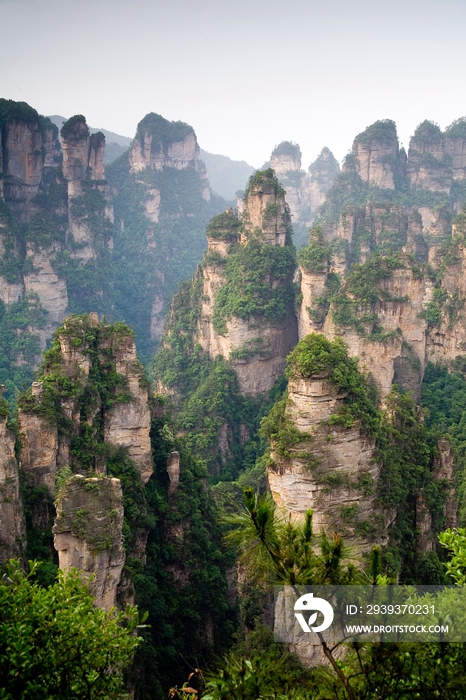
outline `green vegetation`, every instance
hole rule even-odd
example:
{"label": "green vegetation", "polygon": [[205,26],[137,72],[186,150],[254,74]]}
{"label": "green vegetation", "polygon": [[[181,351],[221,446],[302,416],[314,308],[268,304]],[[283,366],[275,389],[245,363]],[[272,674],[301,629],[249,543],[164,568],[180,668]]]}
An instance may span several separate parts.
{"label": "green vegetation", "polygon": [[18,102],[1,98],[0,101],[0,130],[6,122],[14,120],[38,123],[41,121],[37,111],[24,102]]}
{"label": "green vegetation", "polygon": [[377,121],[368,127],[362,132],[356,136],[355,141],[357,143],[369,147],[374,141],[382,143],[385,145],[398,145],[398,141],[395,122],[392,120],[387,119]]}
{"label": "green vegetation", "polygon": [[[320,334],[311,334],[299,342],[288,358],[287,378],[327,378],[341,395],[343,399],[341,407],[328,421],[329,427],[339,426],[343,431],[356,423],[363,434],[370,436],[375,444],[375,460],[382,465],[377,488],[377,495],[381,507],[392,509],[397,513],[395,522],[390,531],[390,545],[384,555],[385,566],[390,576],[401,575],[402,581],[411,582],[417,575],[421,563],[416,554],[416,499],[421,492],[437,531],[443,526],[443,507],[449,486],[434,476],[438,434],[432,431],[419,418],[419,413],[411,397],[395,386],[385,400],[387,408],[383,412],[378,408],[376,392],[370,380],[359,371],[357,360],[349,357],[343,341],[339,338],[332,342]],[[272,444],[273,453],[284,461],[293,456],[304,460],[311,470],[319,467],[319,452],[314,450],[312,437],[299,432],[286,414],[287,400],[286,396],[272,408],[261,424],[262,433]],[[349,487],[371,493],[375,487],[369,475],[363,475],[360,483],[345,483]],[[324,473],[321,481],[329,488],[337,488],[342,485],[338,479],[328,479]],[[304,448],[295,448],[302,442]],[[353,513],[347,512],[346,519]]]}
{"label": "green vegetation", "polygon": [[89,700],[126,698],[123,675],[142,640],[133,634],[139,624],[137,609],[128,607],[125,612],[107,612],[95,606],[93,599],[76,569],[67,574],[60,573],[58,580],[45,589],[36,582],[37,563],[31,562],[29,575],[23,574],[17,562],[11,562],[6,568],[6,574],[0,582],[0,693],[5,700],[20,698],[24,700]]}
{"label": "green vegetation", "polygon": [[[123,324],[94,326],[90,324],[87,315],[69,317],[65,325],[59,328],[54,336],[51,348],[44,354],[43,361],[38,373],[38,379],[43,382],[41,398],[34,397],[30,389],[19,397],[18,403],[21,410],[42,416],[58,428],[59,435],[66,435],[70,441],[71,467],[74,472],[87,472],[91,475],[105,464],[109,448],[104,441],[104,412],[114,404],[131,402],[132,397],[128,390],[126,378],[116,372],[116,350],[123,339],[135,337],[133,331]],[[69,367],[65,364],[61,351],[59,336],[66,337],[72,348],[77,348],[82,357],[90,360],[89,376],[85,375],[77,366]],[[79,416],[78,423],[71,419],[65,406],[71,404],[73,408],[73,413]]]}
{"label": "green vegetation", "polygon": [[34,374],[32,368],[40,356],[40,339],[38,334],[31,332],[30,328],[39,329],[44,327],[46,320],[46,312],[40,305],[37,295],[31,294],[14,303],[7,310],[0,300],[0,383],[6,387],[6,397],[11,407],[15,406],[16,397],[19,391],[23,391],[33,380]]}
{"label": "green vegetation", "polygon": [[331,247],[329,243],[325,242],[324,237],[324,233],[321,227],[318,226],[311,229],[308,245],[300,249],[297,256],[298,264],[305,270],[310,273],[316,273],[327,272],[330,263]]}
{"label": "green vegetation", "polygon": [[181,141],[185,139],[189,134],[194,134],[192,127],[184,122],[178,121],[176,122],[167,120],[161,116],[152,112],[147,114],[138,124],[136,134],[136,138],[140,138],[142,148],[143,147],[145,134],[148,133],[152,137],[151,148],[151,152],[155,153],[161,149],[166,155],[169,146],[174,142]]}
{"label": "green vegetation", "polygon": [[273,193],[277,195],[285,195],[285,191],[280,184],[276,177],[273,169],[269,168],[263,171],[257,170],[249,179],[244,198],[246,200],[253,190],[258,189],[264,189],[265,192],[269,193]]}
{"label": "green vegetation", "polygon": [[206,232],[207,237],[224,240],[230,242],[236,242],[238,238],[238,234],[241,223],[231,210],[227,210],[211,219],[207,227]]}
{"label": "green vegetation", "polygon": [[[80,140],[85,139],[90,135],[90,133],[86,123],[86,119],[83,115],[79,114],[73,116],[64,123],[60,131],[61,136],[64,138],[74,137],[80,139]],[[84,123],[85,129],[80,128],[76,128]]]}
{"label": "green vegetation", "polygon": [[301,340],[289,356],[286,373],[289,378],[296,377],[311,378],[317,376],[325,376],[340,391],[346,393],[344,403],[339,412],[332,420],[333,424],[341,423],[347,427],[351,426],[355,420],[361,421],[361,430],[370,435],[376,435],[380,427],[380,414],[375,405],[376,398],[373,390],[358,369],[358,363],[356,359],[349,357],[343,341],[340,337],[331,342],[322,335],[313,333]]}
{"label": "green vegetation", "polygon": [[449,138],[466,138],[466,117],[461,118],[456,120],[446,128],[445,132],[445,136]]}
{"label": "green vegetation", "polygon": [[[114,295],[115,303],[114,317],[127,320],[135,330],[138,340],[138,351],[143,362],[148,363],[153,355],[159,338],[163,315],[167,308],[170,297],[176,292],[181,281],[191,277],[206,248],[206,226],[211,216],[223,208],[224,202],[215,197],[209,204],[202,198],[202,183],[199,175],[193,167],[182,171],[167,167],[162,171],[150,170],[144,171],[136,176],[129,173],[128,153],[125,153],[107,168],[108,181],[117,192],[114,200],[116,224],[114,238],[113,262],[115,273]],[[152,190],[160,192],[160,207],[158,223],[151,223],[145,215],[144,204],[154,197]],[[211,231],[215,234],[217,223],[213,221]]]}
{"label": "green vegetation", "polygon": [[278,325],[292,307],[294,294],[291,282],[295,266],[295,257],[293,248],[262,244],[256,239],[252,239],[244,246],[239,244],[233,248],[228,257],[225,267],[225,283],[219,290],[215,299],[213,322],[215,331],[221,334],[226,332],[226,321],[234,317],[255,320],[257,324],[266,323]]}
{"label": "green vegetation", "polygon": [[298,144],[288,141],[283,141],[274,148],[272,152],[272,157],[278,157],[284,155],[300,159],[301,157],[301,152]]}
{"label": "green vegetation", "polygon": [[414,145],[435,144],[441,143],[443,140],[443,134],[437,123],[426,120],[418,125],[412,137],[412,142]]}

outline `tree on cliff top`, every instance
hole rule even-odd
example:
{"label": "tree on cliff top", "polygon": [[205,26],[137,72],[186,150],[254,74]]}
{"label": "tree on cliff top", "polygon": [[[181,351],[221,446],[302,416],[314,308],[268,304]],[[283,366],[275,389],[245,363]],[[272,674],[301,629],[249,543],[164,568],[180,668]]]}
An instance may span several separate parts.
{"label": "tree on cliff top", "polygon": [[6,572],[0,582],[0,700],[116,700],[129,697],[124,690],[123,671],[131,663],[133,654],[142,639],[132,635],[139,622],[137,609],[128,607],[125,613],[112,611],[108,613],[94,605],[94,600],[76,570],[59,574],[59,580],[48,588],[42,588],[34,579],[38,563],[31,563],[29,575],[23,574],[17,562],[12,561],[6,568]]}

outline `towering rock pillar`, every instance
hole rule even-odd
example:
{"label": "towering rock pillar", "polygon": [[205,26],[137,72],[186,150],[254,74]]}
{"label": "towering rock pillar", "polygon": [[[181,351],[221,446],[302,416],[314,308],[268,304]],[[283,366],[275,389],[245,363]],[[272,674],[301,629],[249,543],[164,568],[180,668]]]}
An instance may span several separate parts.
{"label": "towering rock pillar", "polygon": [[107,610],[116,605],[116,594],[125,560],[122,532],[123,524],[123,500],[120,480],[115,478],[86,478],[81,475],[77,475],[67,481],[60,490],[56,501],[57,515],[53,528],[55,548],[58,552],[60,569],[67,571],[72,567],[79,569],[86,581],[92,576],[90,588],[96,600],[96,604]]}
{"label": "towering rock pillar", "polygon": [[61,130],[63,153],[63,175],[67,183],[68,197],[68,212],[69,232],[72,238],[70,246],[72,256],[78,258],[84,262],[96,257],[100,248],[112,247],[112,237],[113,209],[109,199],[104,166],[105,136],[100,132],[90,134],[85,118],[81,115],[77,115],[66,121]]}
{"label": "towering rock pillar", "polygon": [[[15,452],[15,434],[7,427],[8,411],[5,400],[0,397],[0,564],[5,562],[12,558],[22,559],[25,548],[25,521],[20,493],[19,470]],[[0,390],[5,389],[1,385]]]}
{"label": "towering rock pillar", "polygon": [[294,271],[294,255],[290,239],[290,218],[283,191],[272,170],[257,172],[251,179],[245,198],[245,206],[241,222],[230,210],[212,220],[207,229],[209,249],[201,271],[203,289],[201,314],[199,321],[199,343],[213,360],[218,354],[231,361],[237,374],[241,392],[254,395],[269,390],[284,368],[286,356],[297,341],[296,317],[294,313],[292,280]]}

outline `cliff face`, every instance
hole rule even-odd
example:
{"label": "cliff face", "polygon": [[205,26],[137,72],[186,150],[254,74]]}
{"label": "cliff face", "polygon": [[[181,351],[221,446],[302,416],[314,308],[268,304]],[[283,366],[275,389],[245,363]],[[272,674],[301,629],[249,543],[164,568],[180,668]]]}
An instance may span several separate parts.
{"label": "cliff face", "polygon": [[286,193],[286,200],[289,207],[293,225],[294,240],[297,248],[305,242],[307,230],[316,216],[318,209],[323,202],[326,194],[340,170],[338,163],[329,149],[324,148],[317,159],[310,165],[307,173],[301,169],[301,152],[299,146],[291,142],[282,142],[272,152],[270,160],[270,166],[275,172]]}
{"label": "cliff face", "polygon": [[[314,331],[331,341],[342,338],[350,356],[358,359],[360,371],[369,375],[377,388],[380,404],[389,425],[393,402],[393,384],[399,385],[419,402],[424,371],[429,361],[443,364],[453,369],[458,366],[466,347],[464,305],[466,298],[464,261],[465,213],[451,219],[462,198],[462,123],[449,134],[426,122],[419,127],[411,142],[408,160],[399,148],[394,123],[387,121],[374,124],[356,138],[351,156],[347,158],[343,174],[336,179],[323,206],[318,226],[313,227],[308,245],[299,252],[297,281],[302,289],[297,311],[299,338],[304,339]],[[369,467],[368,477],[377,485],[386,466],[374,453],[375,443],[362,435],[355,424],[349,429],[328,427],[346,397],[339,397],[324,376],[290,379],[285,417],[303,436],[285,457],[272,446],[269,482],[276,502],[296,517],[313,506],[318,527],[345,529],[349,538],[364,549],[366,545],[356,513],[378,512],[372,493],[362,496],[353,485],[358,483],[357,470]],[[428,497],[419,486],[411,516],[420,534],[417,543],[418,553],[434,546],[436,522]],[[436,483],[450,484],[444,507],[444,522],[454,527],[456,508],[451,448],[441,447],[430,477]],[[389,508],[381,518],[380,539],[396,512]],[[455,177],[449,151],[455,152]],[[354,523],[351,530],[344,514]]]}
{"label": "cliff face", "polygon": [[377,122],[356,137],[352,151],[352,164],[362,181],[374,186],[385,189],[395,189],[396,179],[404,176],[406,164],[406,154],[399,149],[395,123],[389,120]]}
{"label": "cliff face", "polygon": [[10,361],[8,370],[12,381],[19,367],[26,366],[21,372],[29,371],[22,381],[32,378],[32,368],[37,368],[40,352],[68,311],[87,311],[91,298],[99,311],[111,312],[111,269],[109,256],[112,244],[112,209],[103,164],[105,142],[101,133],[90,136],[84,117],[77,115],[63,126],[63,158],[56,126],[25,104],[1,100],[0,105],[4,197],[0,209],[0,297],[5,305],[8,319],[5,325],[9,328],[17,322],[19,307],[27,314],[28,323],[16,325],[17,344],[22,346],[21,353],[15,354],[12,347],[4,348]]}
{"label": "cliff face", "polygon": [[84,580],[94,577],[89,588],[96,599],[97,605],[107,610],[116,605],[117,590],[125,560],[122,532],[123,522],[123,498],[120,480],[115,478],[86,478],[81,475],[77,475],[67,481],[60,490],[56,500],[57,514],[53,528],[55,548],[58,552],[60,569],[67,571],[74,566],[82,572]]}
{"label": "cliff face", "polygon": [[[212,197],[204,166],[199,159],[199,150],[193,129],[185,124],[168,122],[157,115],[148,115],[141,123],[131,149],[112,165],[112,188],[107,184],[105,166],[105,136],[100,132],[91,134],[83,115],[76,115],[63,124],[61,146],[57,127],[26,104],[0,100],[0,187],[4,198],[0,202],[0,299],[5,304],[8,317],[0,321],[0,340],[14,328],[15,342],[9,340],[4,351],[8,361],[6,384],[9,396],[24,382],[32,381],[42,350],[67,313],[88,313],[94,309],[111,317],[126,318],[137,330],[142,358],[148,362],[160,336],[167,300],[181,279],[190,275],[204,252],[203,232],[208,219],[223,207],[216,197]],[[115,238],[113,200],[116,195],[118,218]],[[19,323],[27,315],[29,323]]]}
{"label": "cliff face", "polygon": [[0,398],[2,403],[1,408],[2,412],[0,416],[0,563],[4,563],[11,558],[22,559],[24,555],[26,531],[22,500],[20,493],[19,470],[15,452],[15,435],[7,426],[8,413],[5,400]]}
{"label": "cliff face", "polygon": [[[148,361],[161,337],[167,301],[182,280],[192,274],[205,249],[203,233],[209,218],[222,209],[218,197],[212,195],[204,164],[199,159],[199,148],[193,127],[181,122],[171,122],[151,112],[140,122],[131,148],[126,159],[122,157],[109,168],[109,177],[115,193],[116,229],[114,256],[119,273],[115,282],[116,310],[117,317],[130,318],[137,333],[139,351],[144,360]],[[141,282],[139,286],[133,284],[135,274]]]}
{"label": "cliff face", "polygon": [[[264,277],[260,282],[268,286],[271,293],[281,295],[291,283],[292,268],[285,274],[278,275],[274,268],[274,258],[289,258],[287,234],[290,222],[284,195],[271,171],[265,171],[253,177],[245,199],[245,207],[240,222],[230,210],[214,219],[208,227],[207,234],[209,247],[200,278],[203,286],[201,313],[198,324],[200,345],[212,360],[219,355],[231,361],[238,377],[240,391],[245,394],[256,395],[270,389],[283,369],[286,356],[296,342],[297,337],[295,317],[289,300],[280,317],[275,319],[266,319],[260,299],[252,300],[251,314],[235,315],[235,298],[241,296],[243,285],[253,284],[253,277],[258,274],[258,270],[247,269],[246,258],[271,256],[264,270]],[[275,253],[271,247],[287,248],[283,255],[279,252]]]}
{"label": "cliff face", "polygon": [[351,429],[329,424],[330,417],[335,415],[342,406],[347,392],[340,391],[330,382],[328,373],[321,373],[309,378],[297,377],[290,380],[284,418],[302,433],[300,442],[285,455],[274,449],[273,442],[268,473],[269,486],[277,505],[298,520],[302,520],[307,510],[314,509],[313,523],[316,532],[340,532],[348,542],[363,551],[368,550],[374,541],[386,544],[388,536],[387,527],[392,517],[381,509],[377,502],[376,486],[380,471],[380,465],[375,458],[375,441],[361,434],[361,426],[356,423]]}
{"label": "cliff face", "polygon": [[106,445],[125,450],[145,484],[152,472],[152,460],[149,434],[150,428],[150,413],[147,387],[143,379],[143,369],[136,357],[133,332],[121,323],[111,326],[99,325],[97,315],[92,313],[89,317],[70,317],[60,330],[48,355],[38,381],[20,401],[19,424],[22,439],[21,460],[23,469],[32,475],[36,485],[47,487],[52,496],[54,492],[56,475],[66,464],[76,471],[89,470],[106,474]]}
{"label": "cliff face", "polygon": [[[466,156],[466,124],[464,119],[453,123],[443,134],[436,124],[426,121],[418,126],[410,142],[408,157],[408,177],[413,188],[436,192],[442,192],[450,196],[457,187],[456,183],[460,183],[465,180]],[[465,200],[464,192],[459,188],[459,200],[456,204],[456,212],[460,209]]]}

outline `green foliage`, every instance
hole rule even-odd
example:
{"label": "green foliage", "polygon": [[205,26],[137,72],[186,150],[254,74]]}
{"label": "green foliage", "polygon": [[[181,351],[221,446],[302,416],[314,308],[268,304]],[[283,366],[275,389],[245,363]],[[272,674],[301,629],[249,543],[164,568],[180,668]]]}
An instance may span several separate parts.
{"label": "green foliage", "polygon": [[310,229],[310,235],[309,244],[299,250],[297,258],[299,265],[305,270],[310,273],[319,273],[327,271],[330,261],[330,244],[324,241],[324,235],[322,227],[318,226]]}
{"label": "green foliage", "polygon": [[13,284],[20,281],[21,267],[22,260],[21,251],[23,243],[22,234],[9,209],[3,197],[0,197],[0,211],[1,239],[4,249],[3,254],[0,260],[0,274],[5,277],[8,283]]}
{"label": "green foliage", "polygon": [[287,374],[289,378],[298,376],[306,378],[326,376],[333,385],[346,395],[343,404],[338,413],[332,419],[332,424],[341,423],[347,427],[351,426],[354,420],[361,421],[361,428],[363,432],[374,436],[379,429],[381,417],[376,407],[374,394],[364,376],[359,372],[357,360],[349,357],[345,345],[340,337],[331,342],[323,335],[312,333],[299,342],[288,358]]}
{"label": "green foliage", "polygon": [[392,120],[386,119],[377,121],[355,137],[355,142],[364,146],[369,147],[375,142],[382,143],[385,145],[398,145],[398,142],[396,130],[396,123]]}
{"label": "green foliage", "polygon": [[[104,442],[104,412],[114,405],[131,401],[126,377],[116,372],[116,353],[124,339],[134,338],[133,331],[120,322],[110,325],[91,326],[87,315],[69,317],[54,335],[51,347],[43,356],[43,361],[38,373],[38,379],[42,381],[42,393],[38,399],[29,390],[19,397],[18,402],[23,411],[35,413],[47,419],[52,425],[56,425],[60,435],[65,434],[70,438],[71,467],[75,471],[99,471],[98,466],[104,464],[109,449]],[[84,358],[89,358],[90,364],[88,377],[76,366],[70,369],[65,363],[61,351],[59,336],[66,337],[71,347],[77,347]],[[68,417],[68,410],[65,405],[73,405],[73,413],[79,416],[77,424]]]}
{"label": "green foliage", "polygon": [[31,562],[30,574],[25,576],[16,562],[7,565],[6,573],[0,584],[0,670],[2,699],[13,700],[20,697],[24,700],[61,700],[65,699],[88,700],[126,698],[123,680],[123,672],[130,662],[142,639],[133,635],[139,623],[137,609],[128,607],[125,612],[107,612],[95,606],[93,599],[76,569],[66,574],[60,573],[58,581],[47,588],[40,587],[34,580],[37,564]]}
{"label": "green foliage", "polygon": [[245,194],[245,201],[248,197],[255,189],[262,189],[262,190],[268,193],[273,193],[277,195],[285,195],[285,191],[280,184],[272,168],[267,168],[269,169],[256,171],[249,179]]}
{"label": "green foliage", "polygon": [[429,327],[439,327],[441,320],[442,311],[443,311],[445,303],[449,297],[448,292],[446,289],[440,287],[435,289],[434,290],[432,301],[427,304],[426,310],[422,312],[420,316],[426,319]]}
{"label": "green foliage", "polygon": [[234,317],[245,319],[254,319],[258,322],[278,325],[289,311],[293,303],[293,291],[291,281],[295,265],[294,251],[289,247],[284,247],[261,244],[257,239],[252,239],[245,245],[238,245],[233,248],[228,257],[225,267],[225,282],[216,294],[213,319],[214,329],[222,335],[226,330],[225,322]]}
{"label": "green foliage", "polygon": [[[270,493],[262,495],[255,494],[252,488],[245,488],[244,493],[244,506],[243,511],[225,518],[228,529],[225,535],[226,541],[236,547],[240,554],[239,560],[250,578],[285,585],[348,584],[356,582],[356,572],[352,565],[343,566],[346,551],[340,535],[336,534],[331,539],[324,536],[319,539],[314,536],[312,529],[312,510],[307,511],[303,523],[295,524],[288,519],[283,520],[278,517],[275,503]],[[316,553],[316,545],[319,545],[319,553]]]}
{"label": "green foliage", "polygon": [[449,577],[453,580],[456,585],[463,586],[466,584],[466,529],[462,528],[451,529],[451,528],[439,534],[438,538],[440,543],[449,553],[451,558],[446,564],[446,570]]}
{"label": "green foliage", "polygon": [[[90,133],[86,123],[86,119],[82,114],[77,114],[68,119],[63,125],[60,131],[60,133],[63,138],[67,138],[72,137],[80,139],[86,139]],[[77,128],[76,127],[84,123],[85,129]]]}
{"label": "green foliage", "polygon": [[[147,561],[145,566],[131,558],[127,566],[135,587],[137,603],[140,609],[148,611],[150,627],[143,634],[145,641],[136,658],[134,674],[138,679],[137,697],[141,700],[162,700],[172,686],[202,659],[206,664],[213,652],[222,653],[233,632],[233,612],[227,598],[227,589],[224,571],[227,563],[221,542],[217,509],[206,484],[207,473],[201,461],[194,458],[186,448],[183,440],[174,439],[166,418],[162,416],[153,420],[151,436],[155,466],[155,473],[146,486],[147,510],[154,519],[150,527],[146,549]],[[175,448],[179,453],[181,465],[180,483],[177,492],[168,496],[167,455]],[[208,628],[213,631],[211,638],[207,633]]]}
{"label": "green foliage", "polygon": [[426,415],[426,423],[430,430],[434,431],[439,435],[445,435],[452,445],[457,471],[460,521],[463,525],[466,521],[466,483],[465,479],[466,465],[466,387],[464,356],[458,356],[449,372],[447,366],[428,363],[426,368],[422,385],[421,403]]}
{"label": "green foliage", "polygon": [[439,126],[434,122],[426,120],[418,125],[412,137],[412,142],[415,146],[429,144],[437,144],[443,142],[443,135]]}
{"label": "green foliage", "polygon": [[236,242],[238,237],[238,230],[242,224],[237,217],[229,209],[211,219],[206,230],[206,235],[211,238],[220,239],[231,242]]}
{"label": "green foliage", "polygon": [[6,397],[11,407],[15,406],[16,397],[19,391],[23,391],[33,380],[34,375],[32,368],[40,356],[40,337],[31,330],[43,328],[46,321],[46,311],[41,307],[37,295],[29,294],[20,301],[12,303],[7,311],[0,301],[0,383],[6,387]]}
{"label": "green foliage", "polygon": [[376,320],[374,305],[381,301],[403,302],[407,301],[407,297],[394,297],[381,285],[384,281],[390,279],[394,270],[403,268],[413,261],[401,255],[392,255],[386,256],[374,255],[363,264],[354,266],[345,280],[344,285],[329,297],[333,305],[332,313],[334,322],[340,326],[354,326],[361,335],[367,334],[369,325],[371,328]]}
{"label": "green foliage", "polygon": [[0,130],[5,123],[14,120],[28,122],[39,123],[40,119],[38,112],[34,109],[24,102],[18,102],[1,98],[0,101]]}
{"label": "green foliage", "polygon": [[294,424],[286,415],[286,408],[288,404],[288,398],[286,392],[284,398],[276,402],[268,414],[261,421],[260,433],[262,437],[268,439],[273,445],[274,452],[281,457],[288,459],[291,457],[291,451],[295,445],[310,439],[309,435],[298,430]]}
{"label": "green foliage", "polygon": [[300,159],[301,157],[301,152],[298,144],[288,141],[283,141],[274,148],[272,152],[272,157],[277,157],[285,155],[295,158]]}
{"label": "green foliage", "polygon": [[42,210],[34,214],[29,225],[26,238],[27,242],[31,244],[36,252],[42,249],[51,247],[54,242],[64,243],[63,234],[56,225],[49,212]]}
{"label": "green foliage", "polygon": [[[270,640],[267,645],[261,641],[260,645],[253,639],[248,638],[246,649],[241,655],[241,649],[233,649],[228,656],[224,658],[222,665],[214,671],[206,674],[206,687],[202,696],[203,700],[278,700],[305,700],[312,697],[308,691],[309,679],[308,674],[300,665],[297,659],[282,650],[278,644],[273,644]],[[259,633],[253,632],[251,636],[257,637]]]}
{"label": "green foliage", "polygon": [[449,138],[466,138],[466,117],[461,118],[454,121],[446,128],[445,132],[445,136]]}
{"label": "green foliage", "polygon": [[[205,228],[210,218],[224,207],[224,201],[214,197],[210,204],[203,199],[200,175],[193,167],[182,170],[166,168],[161,171],[148,169],[135,176],[130,173],[128,153],[125,153],[107,168],[107,177],[116,194],[114,199],[116,224],[115,228],[113,257],[115,273],[115,317],[124,319],[134,327],[138,338],[138,352],[144,363],[148,363],[156,348],[156,339],[150,336],[154,322],[159,323],[171,296],[176,292],[181,281],[191,277],[206,248]],[[156,189],[160,194],[159,223],[153,224],[146,218],[144,205],[153,197],[150,190]],[[153,318],[153,309],[158,307],[159,318]]]}
{"label": "green foliage", "polygon": [[166,154],[169,146],[174,142],[182,141],[189,135],[194,133],[191,126],[183,122],[179,121],[175,122],[167,120],[160,115],[150,112],[139,123],[137,127],[136,138],[140,138],[142,148],[143,147],[145,134],[150,134],[152,137],[151,148],[151,152],[155,154],[158,150],[162,150]]}

